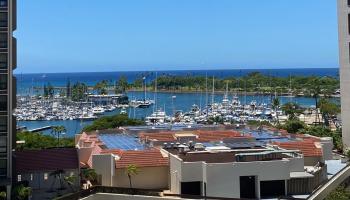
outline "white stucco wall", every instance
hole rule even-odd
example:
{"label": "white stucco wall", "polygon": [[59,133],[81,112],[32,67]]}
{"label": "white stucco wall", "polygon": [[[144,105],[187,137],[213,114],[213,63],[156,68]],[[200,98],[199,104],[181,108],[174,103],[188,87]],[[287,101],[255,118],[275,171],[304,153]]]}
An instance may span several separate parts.
{"label": "white stucco wall", "polygon": [[113,186],[113,181],[112,177],[114,176],[115,170],[115,159],[113,155],[109,154],[104,154],[100,155],[93,155],[92,158],[92,168],[95,169],[96,173],[99,175],[101,175],[101,184],[104,186]]}
{"label": "white stucco wall", "polygon": [[259,185],[259,181],[282,180],[286,180],[290,179],[290,172],[304,171],[304,161],[302,157],[298,158],[270,161],[248,162],[220,163],[189,162],[182,162],[182,160],[173,155],[170,154],[171,192],[181,194],[181,182],[185,182],[198,181],[206,183],[206,196],[219,197],[240,198],[240,176],[256,176],[257,194],[258,198],[260,196]]}

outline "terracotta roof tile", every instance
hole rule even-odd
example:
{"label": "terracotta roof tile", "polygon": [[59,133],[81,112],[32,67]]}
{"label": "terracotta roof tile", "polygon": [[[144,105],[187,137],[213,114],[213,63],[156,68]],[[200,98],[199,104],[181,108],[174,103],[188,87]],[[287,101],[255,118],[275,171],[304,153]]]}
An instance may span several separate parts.
{"label": "terracotta roof tile", "polygon": [[284,142],[274,142],[275,145],[276,143],[279,147],[290,150],[300,150],[306,158],[307,157],[317,157],[322,156],[322,149],[317,147],[314,142],[315,141],[309,140],[304,140],[302,141]]}
{"label": "terracotta roof tile", "polygon": [[226,138],[251,138],[251,136],[249,135],[245,135],[243,136],[240,132],[228,130],[218,131],[217,130],[213,131],[207,131],[197,130],[199,131],[195,131],[194,134],[198,135],[198,141],[205,142],[217,141],[221,141]]}
{"label": "terracotta roof tile", "polygon": [[171,141],[176,141],[176,137],[175,139],[174,134],[176,132],[161,132],[157,133],[140,133],[139,136],[141,140],[151,139],[152,140],[162,141],[166,142]]}
{"label": "terracotta roof tile", "polygon": [[167,166],[169,165],[168,160],[168,158],[164,157],[163,156],[159,150],[154,149],[154,150],[133,151],[124,151],[121,157],[121,159],[116,161],[116,168],[124,168],[131,164],[133,164],[137,166],[138,167],[150,167]]}

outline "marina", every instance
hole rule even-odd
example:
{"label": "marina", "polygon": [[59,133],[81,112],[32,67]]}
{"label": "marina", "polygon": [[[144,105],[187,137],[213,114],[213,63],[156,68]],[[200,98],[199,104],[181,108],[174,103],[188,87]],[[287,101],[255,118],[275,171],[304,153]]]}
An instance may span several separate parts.
{"label": "marina", "polygon": [[[182,114],[185,119],[190,118],[184,113],[191,113],[191,109],[195,103],[200,110],[206,112],[206,95],[203,93],[179,93],[175,94],[164,92],[157,92],[157,109],[155,109],[155,104],[147,108],[140,108],[131,106],[117,107],[112,111],[108,112],[104,112],[101,116],[105,116],[119,114],[122,112],[132,118],[142,119],[146,120],[146,117],[151,117],[154,112],[158,110],[165,111],[166,116],[175,116],[172,114]],[[18,121],[18,126],[26,126],[28,130],[45,126],[57,126],[61,125],[66,127],[67,131],[67,136],[71,136],[80,131],[83,127],[92,123],[92,120],[75,119],[69,120],[53,120],[27,121],[22,120]],[[249,95],[247,96],[237,95],[235,99],[240,101],[241,105],[248,104],[255,101],[259,104],[269,105],[272,102],[270,96],[253,96]],[[313,107],[315,99],[306,97],[294,97],[294,98],[279,96],[281,105],[290,101],[296,102],[297,103],[304,107]],[[142,99],[143,95],[143,92],[127,92],[127,96],[131,99]],[[215,102],[222,102],[224,98],[224,94],[215,94],[214,99]],[[148,97],[149,99],[155,95],[153,92],[149,92]],[[233,93],[229,96],[232,102],[233,97]],[[44,131],[44,133],[50,133],[50,131]],[[166,120],[171,121],[171,117]],[[208,109],[210,111],[209,106]]]}

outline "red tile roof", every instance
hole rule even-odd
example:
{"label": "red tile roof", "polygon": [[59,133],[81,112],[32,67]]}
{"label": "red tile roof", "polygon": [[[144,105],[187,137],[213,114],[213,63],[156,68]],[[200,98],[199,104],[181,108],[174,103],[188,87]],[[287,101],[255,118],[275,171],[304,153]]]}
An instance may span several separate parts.
{"label": "red tile roof", "polygon": [[226,138],[251,138],[251,136],[247,135],[243,136],[240,132],[228,130],[219,131],[221,130],[208,131],[198,130],[199,131],[195,131],[194,134],[198,135],[198,141],[202,142],[221,141]]}
{"label": "red tile roof", "polygon": [[164,157],[163,156],[159,150],[154,149],[154,150],[133,151],[124,151],[121,157],[121,159],[116,161],[116,168],[126,168],[128,165],[133,164],[137,166],[138,167],[150,167],[167,166],[169,165],[168,160],[168,158]]}
{"label": "red tile roof", "polygon": [[176,132],[160,132],[158,133],[140,133],[139,136],[141,140],[151,139],[154,140],[167,142],[168,141],[174,141],[177,139],[174,137],[174,133]]}
{"label": "red tile roof", "polygon": [[317,147],[315,144],[316,143],[312,140],[304,140],[302,141],[284,142],[274,142],[274,144],[275,144],[282,148],[289,150],[299,150],[303,153],[304,157],[318,157],[322,156],[322,149]]}
{"label": "red tile roof", "polygon": [[15,152],[16,172],[23,172],[40,171],[46,170],[69,169],[79,169],[79,163],[77,150],[74,148],[57,148],[55,149],[31,150],[17,151]]}

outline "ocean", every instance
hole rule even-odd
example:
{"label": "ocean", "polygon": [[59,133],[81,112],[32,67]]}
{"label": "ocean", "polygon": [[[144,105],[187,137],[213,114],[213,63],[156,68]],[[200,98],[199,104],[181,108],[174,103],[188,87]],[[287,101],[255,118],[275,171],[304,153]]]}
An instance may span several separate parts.
{"label": "ocean", "polygon": [[[136,79],[142,77],[146,77],[148,81],[154,80],[156,76],[156,72],[152,71],[127,71],[121,72],[91,72],[69,73],[57,73],[15,74],[17,81],[17,94],[24,94],[28,93],[32,87],[41,87],[45,84],[49,83],[55,86],[66,86],[68,79],[73,83],[78,82],[83,82],[89,85],[93,85],[102,80],[108,80],[113,82],[119,79],[120,76],[126,76],[129,82],[132,82]],[[193,76],[203,76],[207,75],[210,77],[215,76],[216,78],[235,77],[245,76],[246,75],[253,72],[258,72],[267,75],[282,77],[295,76],[324,76],[339,77],[339,68],[298,68],[296,69],[236,69],[228,70],[230,69],[220,70],[183,70],[161,71],[157,71],[157,76],[166,75]]]}
{"label": "ocean", "polygon": [[[84,82],[90,85],[102,80],[117,80],[120,75],[125,75],[130,82],[139,77],[147,76],[150,81],[155,78],[155,72],[98,72],[94,73],[87,72],[83,73],[27,74],[16,74],[17,78],[18,94],[27,94],[32,86],[41,86],[49,82],[55,86],[65,86],[68,78],[73,83],[77,81]],[[251,69],[243,70],[204,70],[158,71],[158,76],[164,74],[180,75],[185,76],[190,75],[197,76],[202,75],[215,76],[221,78],[233,76],[243,76],[249,73],[258,71],[262,73],[278,76],[287,77],[291,75],[298,76],[327,76],[338,77],[338,68],[329,68],[325,69],[321,69],[263,69],[255,70]],[[157,109],[164,109],[168,115],[172,115],[175,110],[181,110],[185,112],[190,111],[192,105],[195,104],[203,108],[206,103],[206,93],[180,93],[158,92],[157,96]],[[64,121],[22,121],[18,122],[18,126],[25,126],[30,129],[51,125],[62,125],[66,127],[67,131],[66,137],[71,136],[81,131],[84,126],[92,123],[91,121],[69,120]],[[129,117],[142,119],[151,114],[156,109],[153,105],[152,107],[143,109],[139,108],[131,108],[127,109]],[[279,97],[282,104],[291,101],[295,102],[305,107],[309,107],[315,104],[313,98],[303,97],[290,98],[288,97]],[[270,96],[239,96],[240,101],[243,103],[255,100],[259,103],[270,103]],[[128,92],[129,99],[139,99],[143,97],[143,92]],[[221,102],[223,98],[223,94],[215,94],[215,102]],[[152,100],[155,96],[153,92],[148,92],[146,96]],[[119,113],[119,108],[113,112],[107,113],[105,115],[111,115]],[[209,93],[209,101],[212,99]],[[45,131],[48,135],[51,131]],[[171,97],[176,96],[176,98]]]}

